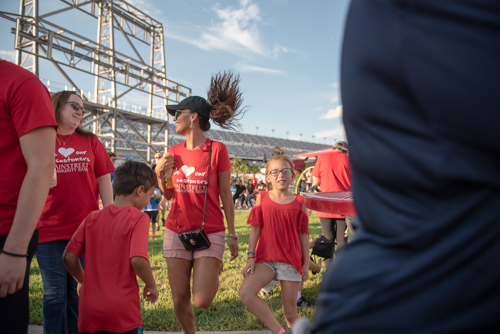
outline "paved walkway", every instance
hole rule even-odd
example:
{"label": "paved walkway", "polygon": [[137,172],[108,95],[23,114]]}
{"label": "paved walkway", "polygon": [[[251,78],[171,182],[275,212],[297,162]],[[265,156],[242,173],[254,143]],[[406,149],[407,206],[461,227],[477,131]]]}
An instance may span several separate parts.
{"label": "paved walkway", "polygon": [[[216,332],[212,332],[208,331],[198,332],[196,333],[205,334],[272,334],[272,332],[268,330],[262,330],[260,331],[238,331]],[[29,327],[28,334],[43,334],[43,327],[41,326],[36,326],[30,325]],[[183,334],[183,332],[169,332],[149,331],[145,331],[142,333],[147,334],[162,334],[166,333],[171,334]]]}

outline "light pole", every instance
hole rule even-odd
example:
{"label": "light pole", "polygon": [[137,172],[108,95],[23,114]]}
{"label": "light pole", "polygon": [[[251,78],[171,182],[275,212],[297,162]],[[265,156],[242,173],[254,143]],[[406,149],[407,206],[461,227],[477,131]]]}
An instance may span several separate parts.
{"label": "light pole", "polygon": [[287,141],[288,139],[289,131],[286,131],[287,137]]}
{"label": "light pole", "polygon": [[258,135],[258,133],[259,127],[256,127],[256,135]]}
{"label": "light pole", "polygon": [[300,141],[302,141],[302,133],[300,133]]}
{"label": "light pole", "polygon": [[275,129],[271,129],[272,133],[273,133],[272,136],[274,139],[274,135]]}
{"label": "light pole", "polygon": [[324,141],[325,146],[326,144],[326,137],[323,137]]}
{"label": "light pole", "polygon": [[312,135],[313,143],[314,141],[315,135]]}

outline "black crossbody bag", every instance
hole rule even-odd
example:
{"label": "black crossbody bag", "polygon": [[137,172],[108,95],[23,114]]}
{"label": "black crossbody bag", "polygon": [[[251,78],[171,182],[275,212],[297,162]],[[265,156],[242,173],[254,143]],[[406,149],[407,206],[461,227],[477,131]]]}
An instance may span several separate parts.
{"label": "black crossbody bag", "polygon": [[186,250],[190,251],[207,249],[212,245],[204,229],[205,217],[207,200],[208,188],[210,180],[211,162],[211,158],[213,139],[210,144],[209,162],[208,177],[207,185],[205,193],[205,200],[204,205],[202,227],[198,229],[184,232],[181,233],[178,225],[176,219],[174,219],[178,230],[178,236]]}
{"label": "black crossbody bag", "polygon": [[313,246],[312,255],[316,255],[323,258],[327,259],[332,257],[334,252],[335,246],[335,242],[326,238],[325,236],[321,235],[320,237]]}

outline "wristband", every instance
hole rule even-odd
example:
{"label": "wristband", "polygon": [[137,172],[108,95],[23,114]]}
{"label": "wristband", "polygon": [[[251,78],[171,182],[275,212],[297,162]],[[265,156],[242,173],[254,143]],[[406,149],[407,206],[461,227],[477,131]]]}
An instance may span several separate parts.
{"label": "wristband", "polygon": [[29,254],[24,254],[12,253],[4,250],[0,250],[0,253],[3,253],[10,256],[17,257],[27,257],[25,258],[29,257]]}
{"label": "wristband", "polygon": [[228,237],[232,237],[236,239],[237,241],[238,239],[238,234],[228,234]]}
{"label": "wristband", "polygon": [[247,260],[251,259],[255,259],[255,257],[248,257]]}
{"label": "wristband", "polygon": [[253,251],[249,251],[248,250],[247,255],[251,254],[255,254],[253,255],[257,254]]}

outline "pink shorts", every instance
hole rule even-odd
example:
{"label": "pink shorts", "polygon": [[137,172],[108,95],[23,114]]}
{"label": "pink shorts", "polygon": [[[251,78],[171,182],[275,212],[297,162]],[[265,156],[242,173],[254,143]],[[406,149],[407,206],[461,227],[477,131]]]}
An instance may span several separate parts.
{"label": "pink shorts", "polygon": [[219,232],[207,235],[212,245],[208,249],[192,251],[187,251],[184,247],[177,234],[166,227],[165,229],[163,247],[164,258],[179,258],[191,261],[197,258],[206,257],[213,257],[222,261],[225,247],[225,232]]}

